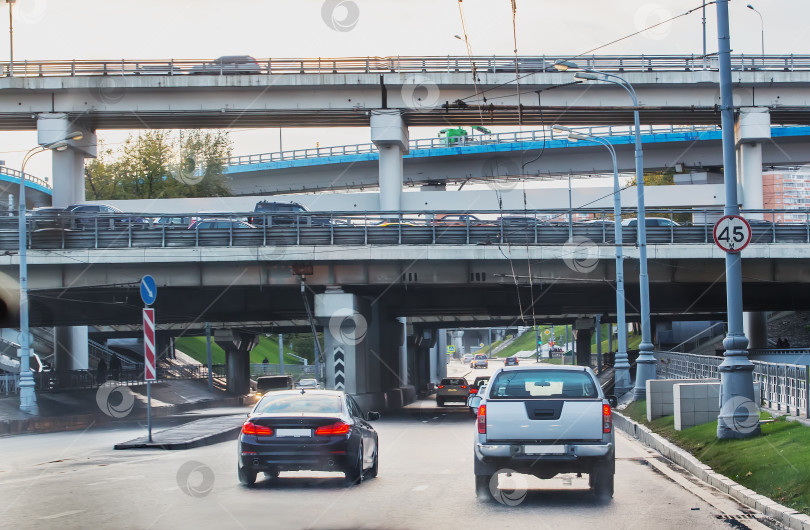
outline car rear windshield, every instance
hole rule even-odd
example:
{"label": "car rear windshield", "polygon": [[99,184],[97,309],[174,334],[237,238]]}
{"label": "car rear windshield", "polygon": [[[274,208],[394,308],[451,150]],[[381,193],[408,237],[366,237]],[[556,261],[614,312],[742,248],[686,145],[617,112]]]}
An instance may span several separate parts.
{"label": "car rear windshield", "polygon": [[465,379],[461,378],[446,378],[441,381],[442,386],[443,385],[465,385],[467,384]]}
{"label": "car rear windshield", "polygon": [[340,396],[321,394],[304,394],[297,393],[293,394],[271,394],[263,397],[253,413],[278,413],[282,414],[291,413],[340,413],[342,408]]}
{"label": "car rear windshield", "polygon": [[487,358],[486,354],[479,354],[475,356],[476,361],[477,360],[482,359],[487,359]]}
{"label": "car rear windshield", "polygon": [[489,399],[529,398],[536,399],[550,398],[554,399],[583,398],[598,398],[598,393],[595,383],[589,374],[585,372],[557,370],[523,370],[502,372],[491,385]]}

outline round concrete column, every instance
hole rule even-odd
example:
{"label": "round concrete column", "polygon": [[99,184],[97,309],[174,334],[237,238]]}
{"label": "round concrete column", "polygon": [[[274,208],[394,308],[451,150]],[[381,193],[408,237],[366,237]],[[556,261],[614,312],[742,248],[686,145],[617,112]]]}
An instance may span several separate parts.
{"label": "round concrete column", "polygon": [[749,348],[754,349],[763,348],[767,348],[767,313],[763,312],[745,312],[743,315],[743,322],[745,333],[749,340]]}

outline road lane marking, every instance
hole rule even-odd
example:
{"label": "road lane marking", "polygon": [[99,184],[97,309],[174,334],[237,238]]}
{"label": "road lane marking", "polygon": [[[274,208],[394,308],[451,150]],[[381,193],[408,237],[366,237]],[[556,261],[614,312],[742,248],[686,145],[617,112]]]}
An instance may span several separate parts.
{"label": "road lane marking", "polygon": [[426,485],[419,485],[421,486],[417,486],[412,489],[413,492],[418,492],[426,490],[430,486]]}
{"label": "road lane marking", "polygon": [[47,516],[42,516],[38,518],[41,520],[48,520],[55,519],[84,512],[86,510],[73,510],[64,512]]}

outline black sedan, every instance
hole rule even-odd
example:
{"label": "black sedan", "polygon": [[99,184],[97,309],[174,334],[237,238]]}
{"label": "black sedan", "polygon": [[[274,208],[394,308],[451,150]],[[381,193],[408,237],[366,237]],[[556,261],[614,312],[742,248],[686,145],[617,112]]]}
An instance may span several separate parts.
{"label": "black sedan", "polygon": [[339,471],[344,473],[347,485],[359,484],[365,477],[376,477],[378,470],[378,435],[368,422],[379,418],[379,412],[363,413],[353,398],[340,391],[301,389],[268,393],[258,402],[243,425],[238,441],[238,478],[243,485],[253,486],[260,471],[269,477],[277,477],[280,471],[310,470],[315,471]]}

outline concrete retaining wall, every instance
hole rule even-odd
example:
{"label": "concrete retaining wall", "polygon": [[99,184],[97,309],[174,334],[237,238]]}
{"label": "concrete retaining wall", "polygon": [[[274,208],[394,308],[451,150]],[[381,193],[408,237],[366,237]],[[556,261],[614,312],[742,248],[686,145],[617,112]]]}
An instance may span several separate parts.
{"label": "concrete retaining wall", "polygon": [[674,414],[673,386],[677,384],[692,383],[720,382],[719,380],[713,379],[651,379],[646,381],[647,409],[647,420],[650,421],[660,417]]}

